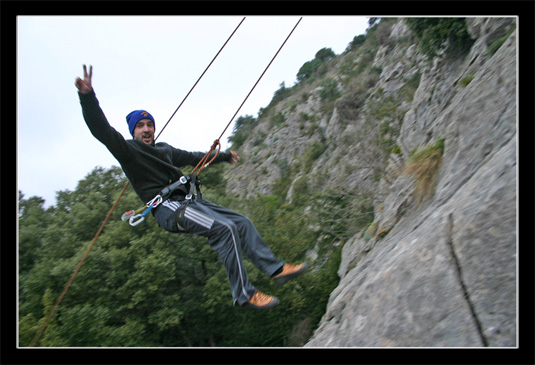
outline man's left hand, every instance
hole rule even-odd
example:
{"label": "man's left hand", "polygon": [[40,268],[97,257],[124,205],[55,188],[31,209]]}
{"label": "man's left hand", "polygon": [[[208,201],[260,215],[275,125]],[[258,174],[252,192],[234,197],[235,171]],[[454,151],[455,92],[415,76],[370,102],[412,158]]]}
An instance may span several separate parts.
{"label": "man's left hand", "polygon": [[230,163],[234,165],[238,163],[240,160],[239,154],[237,152],[233,151],[231,151],[231,157],[229,161]]}

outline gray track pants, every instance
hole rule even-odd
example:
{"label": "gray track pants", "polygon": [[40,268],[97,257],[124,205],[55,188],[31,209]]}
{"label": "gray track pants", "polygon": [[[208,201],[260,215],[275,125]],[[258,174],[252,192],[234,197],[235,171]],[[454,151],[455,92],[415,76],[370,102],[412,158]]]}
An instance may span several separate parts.
{"label": "gray track pants", "polygon": [[234,304],[243,305],[254,295],[257,290],[248,279],[247,273],[243,265],[241,251],[245,253],[256,267],[270,277],[285,263],[277,259],[260,236],[252,222],[246,217],[231,210],[214,204],[206,200],[201,199],[192,201],[185,210],[184,219],[181,223],[181,229],[177,224],[177,214],[182,206],[180,201],[165,200],[154,212],[154,216],[160,226],[168,231],[177,233],[181,232],[190,233],[207,237],[211,248],[217,252],[225,265],[232,295],[234,300]]}

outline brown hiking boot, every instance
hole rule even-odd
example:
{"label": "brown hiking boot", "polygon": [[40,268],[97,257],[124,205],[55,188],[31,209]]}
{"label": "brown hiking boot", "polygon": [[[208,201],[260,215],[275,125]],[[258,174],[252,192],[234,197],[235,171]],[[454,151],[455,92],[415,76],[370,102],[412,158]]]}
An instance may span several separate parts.
{"label": "brown hiking boot", "polygon": [[278,285],[282,285],[294,278],[304,273],[308,266],[306,262],[299,265],[288,264],[284,264],[283,271],[279,274],[273,277],[274,283]]}
{"label": "brown hiking boot", "polygon": [[270,309],[274,307],[279,303],[279,298],[265,294],[258,290],[248,302],[243,305],[249,307],[256,309]]}

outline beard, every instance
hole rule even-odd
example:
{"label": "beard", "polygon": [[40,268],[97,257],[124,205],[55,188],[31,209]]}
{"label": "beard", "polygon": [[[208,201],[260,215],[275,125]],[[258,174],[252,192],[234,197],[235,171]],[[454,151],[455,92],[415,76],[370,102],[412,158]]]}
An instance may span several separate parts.
{"label": "beard", "polygon": [[154,145],[154,135],[149,133],[144,133],[139,135],[134,139],[136,139],[146,144]]}

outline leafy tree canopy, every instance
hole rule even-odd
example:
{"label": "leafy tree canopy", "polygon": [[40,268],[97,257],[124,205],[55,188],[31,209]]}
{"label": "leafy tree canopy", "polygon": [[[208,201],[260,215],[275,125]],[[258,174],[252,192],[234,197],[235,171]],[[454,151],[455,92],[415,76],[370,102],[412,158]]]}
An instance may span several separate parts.
{"label": "leafy tree canopy", "polygon": [[[281,305],[268,312],[249,311],[233,306],[224,266],[204,238],[187,234],[172,234],[160,228],[150,215],[142,224],[132,227],[120,219],[122,212],[140,207],[141,203],[132,189],[128,188],[41,338],[37,346],[121,347],[246,346],[300,346],[305,342],[324,312],[328,297],[338,280],[336,273],[339,261],[339,250],[333,250],[327,264],[317,267],[316,271],[278,288],[247,260],[245,264],[252,280],[258,287],[281,298]],[[107,169],[97,167],[80,182],[75,190],[58,192],[56,206],[44,210],[42,198],[19,196],[19,344],[24,347],[29,345],[63,289],[126,180],[119,167]],[[239,201],[224,195],[225,182],[223,177],[224,165],[215,165],[203,171],[204,198],[228,206],[249,216],[275,253],[288,262],[304,259],[306,251],[314,246],[318,235],[310,229],[296,208],[280,205],[278,196]],[[297,338],[293,329],[297,324],[301,327],[306,323],[306,336]],[[244,117],[242,127],[254,121]]]}
{"label": "leafy tree canopy", "polygon": [[419,50],[430,57],[436,56],[437,52],[444,48],[444,42],[448,40],[450,41],[452,49],[459,49],[464,47],[470,41],[470,37],[466,28],[466,22],[465,18],[406,18],[405,21],[419,42]]}

